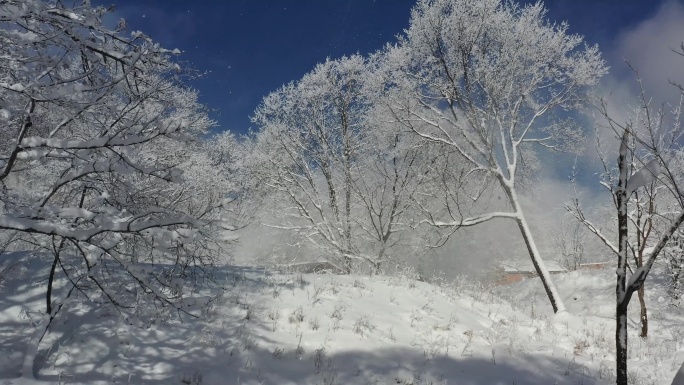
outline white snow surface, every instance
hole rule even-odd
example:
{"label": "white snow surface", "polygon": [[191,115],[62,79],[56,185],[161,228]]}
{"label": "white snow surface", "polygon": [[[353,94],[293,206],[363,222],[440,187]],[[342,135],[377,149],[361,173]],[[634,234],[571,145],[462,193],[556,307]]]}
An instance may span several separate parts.
{"label": "white snow surface", "polygon": [[[0,383],[11,385],[67,383],[76,384],[423,384],[511,385],[594,384],[614,384],[614,273],[612,269],[574,272],[552,276],[569,310],[554,316],[538,278],[489,289],[465,282],[449,285],[436,285],[400,277],[345,276],[286,273],[248,267],[225,267],[218,276],[228,289],[216,298],[209,292],[196,293],[198,300],[188,299],[186,303],[202,320],[186,319],[144,329],[126,324],[110,309],[96,307],[80,297],[70,299],[40,346],[35,380],[19,378],[23,351],[34,328],[26,313],[36,319],[39,311],[44,311],[44,267],[34,262],[18,264],[0,282]],[[637,337],[638,301],[632,302],[629,318],[630,355],[629,368],[634,384],[670,384],[684,358],[684,311],[655,300],[666,295],[655,273],[647,282],[647,298],[651,319],[651,336],[644,340]],[[0,271],[11,262],[11,258],[0,259]]]}

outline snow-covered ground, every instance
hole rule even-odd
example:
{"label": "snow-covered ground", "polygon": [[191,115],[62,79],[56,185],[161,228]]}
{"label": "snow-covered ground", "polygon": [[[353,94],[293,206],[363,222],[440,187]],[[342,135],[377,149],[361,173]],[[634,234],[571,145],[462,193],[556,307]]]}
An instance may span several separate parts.
{"label": "snow-covered ground", "polygon": [[[13,385],[38,384],[391,384],[471,384],[476,385],[515,384],[609,384],[614,382],[613,270],[579,271],[553,277],[571,314],[554,316],[537,278],[492,289],[467,284],[435,285],[400,277],[365,277],[284,273],[246,267],[225,268],[220,278],[227,290],[202,312],[203,320],[174,321],[141,329],[122,322],[111,309],[96,309],[83,299],[72,299],[41,345],[36,382],[18,379],[25,344],[32,329],[31,312],[44,309],[44,283],[34,282],[36,266],[28,264],[9,275],[0,288],[0,383]],[[684,312],[668,306],[664,289],[648,280],[648,302],[651,318],[650,337],[644,341],[637,337],[637,298],[632,303],[630,358],[631,384],[669,384],[684,358]]]}

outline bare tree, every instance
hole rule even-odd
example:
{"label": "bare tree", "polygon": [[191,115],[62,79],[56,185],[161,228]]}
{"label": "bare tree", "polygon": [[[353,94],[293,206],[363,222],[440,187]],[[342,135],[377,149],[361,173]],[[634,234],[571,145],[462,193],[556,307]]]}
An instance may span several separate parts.
{"label": "bare tree", "polygon": [[558,254],[560,265],[569,271],[574,271],[579,269],[584,261],[585,255],[585,247],[587,235],[584,226],[573,218],[568,219],[564,216],[560,221],[550,232],[549,236],[551,240],[554,252]]}
{"label": "bare tree", "polygon": [[370,266],[370,271],[378,274],[387,261],[419,249],[408,234],[418,231],[411,226],[411,217],[419,188],[431,175],[430,164],[437,158],[424,150],[425,141],[398,129],[390,113],[377,99],[381,97],[384,84],[373,79],[373,68],[363,57],[357,55],[324,62],[297,82],[289,84],[266,97],[255,113],[254,120],[261,130],[253,136],[250,162],[254,175],[267,193],[277,215],[270,215],[265,223],[269,226],[296,233],[309,244],[313,244],[343,270]]}
{"label": "bare tree", "polygon": [[[567,209],[606,245],[614,252],[618,259],[616,290],[616,321],[617,385],[627,385],[627,311],[632,295],[638,292],[641,308],[641,336],[645,337],[648,332],[648,321],[644,295],[644,283],[657,258],[684,221],[684,196],[681,187],[681,174],[678,170],[682,154],[680,144],[684,128],[680,120],[682,102],[671,108],[654,108],[639,79],[639,104],[632,111],[626,123],[618,121],[608,107],[608,103],[603,101],[599,107],[599,111],[607,127],[615,133],[620,142],[617,165],[612,167],[610,162],[603,158],[605,170],[602,185],[610,190],[617,213],[617,245],[584,215],[577,198]],[[628,265],[631,258],[634,262],[634,268]],[[671,203],[665,204],[668,199]]]}
{"label": "bare tree", "polygon": [[352,229],[353,225],[352,208],[353,181],[357,170],[355,161],[362,143],[363,96],[361,92],[365,63],[362,57],[354,56],[336,61],[329,60],[317,67],[298,82],[289,84],[265,97],[252,119],[261,129],[255,135],[252,162],[255,177],[266,187],[284,199],[285,206],[280,209],[279,221],[269,221],[271,225],[286,230],[298,232],[304,239],[318,245],[341,263],[343,269],[349,271],[352,267],[352,258],[360,258],[353,242]]}
{"label": "bare tree", "polygon": [[[546,21],[546,12],[541,3],[525,6],[498,0],[421,0],[412,11],[410,26],[404,39],[384,52],[386,69],[392,82],[387,86],[393,88],[390,104],[404,127],[427,140],[451,150],[461,172],[454,174],[453,182],[444,184],[442,217],[431,216],[425,222],[433,226],[454,230],[500,218],[512,220],[518,225],[533,264],[543,284],[555,312],[566,310],[542,260],[518,197],[519,172],[534,155],[534,145],[559,150],[570,147],[583,133],[566,114],[556,112],[582,107],[591,89],[606,70],[597,48],[582,46],[582,37],[567,34],[567,24],[552,24]],[[494,181],[512,210],[469,212],[465,209],[470,203],[490,194],[484,194],[488,186],[477,181]]]}
{"label": "bare tree", "polygon": [[421,202],[426,200],[425,194],[426,186],[432,184],[443,164],[439,151],[430,151],[425,140],[408,131],[397,129],[397,119],[385,105],[374,98],[374,103],[365,120],[367,125],[366,142],[357,161],[361,172],[352,185],[360,211],[354,220],[360,229],[359,240],[364,244],[361,248],[372,257],[375,271],[379,273],[383,264],[393,259],[413,259],[429,250],[429,244],[425,240],[425,230],[413,226],[419,218]]}
{"label": "bare tree", "polygon": [[672,237],[671,241],[664,250],[664,257],[666,260],[666,265],[668,281],[668,291],[670,298],[670,303],[674,306],[681,306],[681,302],[684,292],[684,233],[680,228]]}

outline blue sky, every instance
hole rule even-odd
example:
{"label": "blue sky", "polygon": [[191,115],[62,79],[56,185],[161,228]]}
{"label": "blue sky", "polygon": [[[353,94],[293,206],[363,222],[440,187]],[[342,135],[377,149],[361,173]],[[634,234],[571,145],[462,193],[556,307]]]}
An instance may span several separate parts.
{"label": "blue sky", "polygon": [[[190,66],[206,74],[193,84],[200,92],[202,102],[213,111],[211,116],[218,121],[220,129],[243,133],[250,127],[249,117],[263,96],[287,82],[298,79],[327,57],[334,58],[358,52],[364,54],[378,49],[407,27],[414,0],[121,0],[92,0],[93,5],[115,5],[115,16],[126,18],[129,31],[141,30],[168,48],[179,48],[183,53],[180,60],[189,62]],[[550,0],[545,3],[552,21],[569,21],[571,32],[584,35],[588,42],[599,44],[616,74],[623,74],[625,65],[620,62],[626,53],[641,57],[639,44],[649,44],[649,39],[657,38],[664,33],[677,37],[684,22],[678,17],[683,8],[681,0]],[[649,20],[653,24],[649,31],[638,33]],[[657,19],[671,19],[672,29]],[[665,33],[658,28],[669,28]],[[662,52],[668,51],[665,43]]]}

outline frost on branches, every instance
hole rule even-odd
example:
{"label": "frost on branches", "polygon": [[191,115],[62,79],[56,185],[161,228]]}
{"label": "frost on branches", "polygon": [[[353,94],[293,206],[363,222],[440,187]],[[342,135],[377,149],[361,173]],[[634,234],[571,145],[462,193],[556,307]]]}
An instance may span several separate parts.
{"label": "frost on branches", "polygon": [[139,32],[112,31],[101,23],[106,10],[85,5],[69,8],[62,3],[33,0],[0,1],[0,233],[22,238],[16,249],[27,250],[51,262],[46,297],[46,322],[38,330],[25,359],[24,376],[31,376],[32,357],[48,324],[65,302],[63,295],[56,299],[51,287],[57,275],[65,277],[73,289],[94,301],[112,304],[130,322],[149,323],[170,313],[169,309],[183,310],[183,286],[200,282],[201,268],[212,265],[220,247],[211,240],[222,224],[218,212],[225,200],[220,192],[226,181],[218,178],[191,180],[202,175],[191,172],[185,175],[179,165],[190,171],[200,158],[201,145],[191,141],[213,125],[198,102],[196,93],[181,85],[182,75],[171,56],[178,52],[164,49]]}
{"label": "frost on branches", "polygon": [[671,304],[675,306],[681,306],[684,293],[684,233],[681,229],[674,233],[670,242],[663,251],[666,265],[666,269],[668,288],[668,292],[670,296]]}
{"label": "frost on branches", "polygon": [[261,194],[268,196],[267,204],[272,205],[263,221],[265,225],[297,234],[298,240],[315,246],[342,271],[360,270],[378,273],[391,261],[404,256],[413,256],[419,251],[420,239],[410,237],[417,232],[409,225],[419,185],[431,175],[429,155],[420,146],[420,141],[396,130],[391,118],[378,100],[381,93],[373,88],[379,85],[374,80],[372,66],[362,56],[355,55],[335,60],[327,60],[298,81],[287,85],[265,97],[252,118],[261,130],[252,136],[248,169],[261,186]]}
{"label": "frost on branches", "polygon": [[[683,179],[681,139],[684,132],[684,127],[681,122],[682,98],[675,106],[665,105],[654,107],[642,84],[641,79],[637,79],[639,93],[637,106],[631,110],[626,121],[618,121],[608,108],[608,102],[604,100],[599,107],[600,119],[596,124],[612,131],[620,142],[617,164],[604,154],[599,136],[597,147],[604,169],[601,184],[610,191],[617,214],[618,226],[617,245],[586,217],[576,198],[572,205],[565,206],[588,230],[596,235],[617,256],[616,285],[616,384],[628,385],[627,359],[628,355],[628,307],[633,294],[637,293],[641,308],[641,337],[648,337],[648,321],[644,290],[645,282],[661,252],[665,255],[668,271],[675,280],[679,280],[679,263],[681,250],[680,227],[684,220],[684,196],[681,184]],[[672,296],[677,296],[678,286],[672,285]]]}
{"label": "frost on branches", "polygon": [[[583,45],[581,36],[567,34],[567,24],[549,24],[542,3],[524,6],[497,0],[421,0],[412,11],[410,25],[399,45],[388,47],[381,58],[388,74],[390,106],[403,128],[434,144],[448,149],[461,171],[455,181],[433,195],[441,199],[443,207],[438,213],[433,209],[426,223],[438,227],[453,230],[499,218],[507,218],[517,223],[535,268],[544,285],[554,311],[563,311],[564,307],[540,255],[519,201],[517,188],[523,159],[533,159],[535,148],[571,149],[583,133],[572,120],[560,118],[556,111],[584,107],[592,88],[607,70],[597,48]],[[507,200],[510,211],[468,212],[466,205],[480,199],[488,188],[487,181],[495,183]]]}

